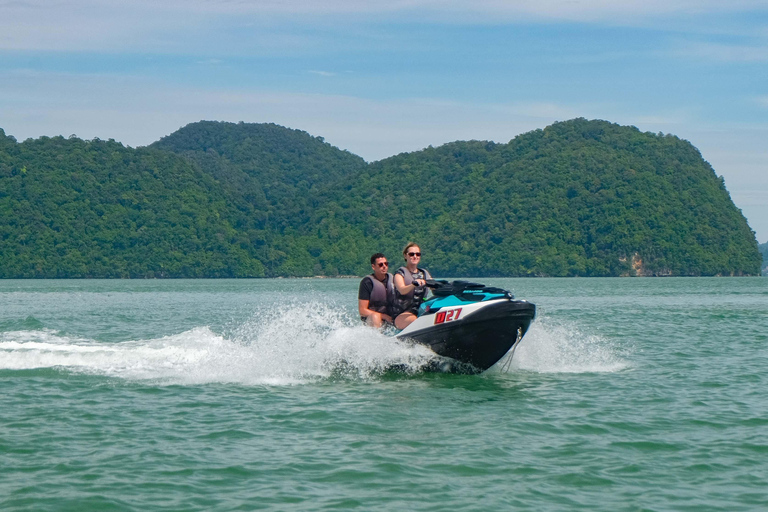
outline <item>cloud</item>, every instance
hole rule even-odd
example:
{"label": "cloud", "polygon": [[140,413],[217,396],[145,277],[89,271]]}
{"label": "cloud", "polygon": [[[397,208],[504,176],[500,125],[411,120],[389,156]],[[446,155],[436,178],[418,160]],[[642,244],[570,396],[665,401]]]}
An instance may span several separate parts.
{"label": "cloud", "polygon": [[[674,12],[690,13],[764,11],[766,7],[764,0],[731,0],[727,2],[718,0],[476,0],[470,3],[463,0],[368,0],[364,2],[357,0],[168,0],[161,2],[150,0],[123,0],[123,4],[132,9],[150,9],[163,11],[192,12],[208,14],[222,14],[283,13],[292,15],[299,14],[346,14],[365,13],[374,14],[403,12],[408,13],[434,13],[438,12],[468,14],[477,13],[485,15],[509,15],[532,14],[541,17],[575,19],[610,17],[619,14],[661,15]],[[82,9],[97,9],[112,3],[98,0],[62,0],[56,3],[45,0],[0,1],[0,8],[7,7]]]}
{"label": "cloud", "polygon": [[722,62],[761,63],[768,62],[768,44],[758,45],[742,45],[710,43],[694,43],[685,46],[677,52],[679,56],[688,57],[694,57],[702,60]]}
{"label": "cloud", "polygon": [[633,25],[648,20],[662,20],[667,23],[669,17],[714,14],[768,11],[764,0],[599,0],[476,0],[470,3],[463,0],[210,0],[124,0],[118,3],[99,0],[0,0],[0,49],[12,50],[95,51],[136,50],[162,52],[171,51],[185,52],[200,34],[248,29],[252,32],[275,30],[278,25],[348,22],[384,23],[388,22],[472,24],[486,24],[557,21]]}
{"label": "cloud", "polygon": [[212,58],[208,59],[204,59],[196,62],[201,65],[216,66],[220,65],[225,63],[225,61],[221,59]]}

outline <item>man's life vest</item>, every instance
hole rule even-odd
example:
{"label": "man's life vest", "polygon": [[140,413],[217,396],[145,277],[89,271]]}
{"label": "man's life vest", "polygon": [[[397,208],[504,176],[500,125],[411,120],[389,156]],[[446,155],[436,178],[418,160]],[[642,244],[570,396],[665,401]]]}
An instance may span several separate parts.
{"label": "man's life vest", "polygon": [[391,316],[393,303],[395,296],[395,291],[392,274],[387,272],[385,282],[381,282],[372,275],[365,276],[365,279],[371,279],[373,286],[369,301],[368,309]]}

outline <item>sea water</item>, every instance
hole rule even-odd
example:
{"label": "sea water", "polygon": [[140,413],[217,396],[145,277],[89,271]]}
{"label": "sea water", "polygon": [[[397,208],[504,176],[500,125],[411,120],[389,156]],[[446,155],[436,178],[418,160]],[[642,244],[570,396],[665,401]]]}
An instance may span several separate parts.
{"label": "sea water", "polygon": [[[768,278],[542,279],[485,279],[537,304],[539,314],[513,357],[478,377],[422,373],[432,355],[427,349],[407,345],[358,323],[355,279],[272,280],[0,281],[0,510],[537,510],[665,511],[670,510],[768,510]],[[397,374],[386,370],[393,365],[405,369]]]}

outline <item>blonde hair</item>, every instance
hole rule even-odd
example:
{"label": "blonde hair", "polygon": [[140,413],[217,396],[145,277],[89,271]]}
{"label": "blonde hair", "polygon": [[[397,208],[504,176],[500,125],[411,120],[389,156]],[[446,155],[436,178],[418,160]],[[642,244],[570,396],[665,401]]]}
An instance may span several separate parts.
{"label": "blonde hair", "polygon": [[405,247],[403,251],[403,255],[406,260],[407,260],[407,253],[410,248],[415,247],[420,247],[417,243],[411,242],[409,242]]}

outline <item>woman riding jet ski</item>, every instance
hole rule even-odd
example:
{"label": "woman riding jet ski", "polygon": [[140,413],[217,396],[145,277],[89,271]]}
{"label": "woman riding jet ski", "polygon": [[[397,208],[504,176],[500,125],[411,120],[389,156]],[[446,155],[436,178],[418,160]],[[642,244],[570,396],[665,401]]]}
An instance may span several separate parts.
{"label": "woman riding jet ski", "polygon": [[535,316],[535,305],[529,302],[515,299],[509,291],[464,281],[427,280],[426,284],[432,291],[433,297],[420,305],[417,318],[398,334],[396,338],[423,344],[439,355],[455,361],[445,361],[438,370],[465,373],[481,373],[497,363],[510,349],[516,348]]}

